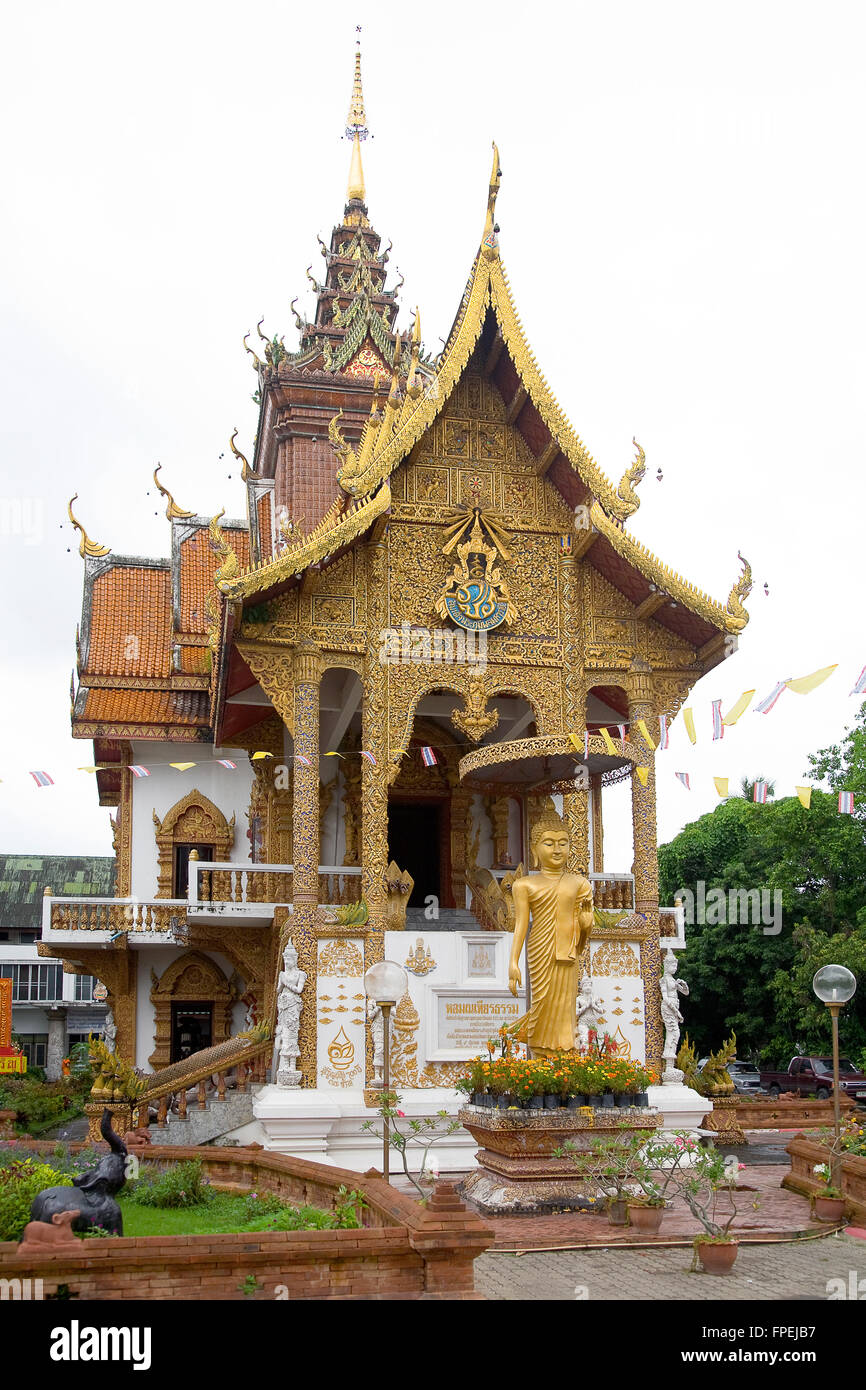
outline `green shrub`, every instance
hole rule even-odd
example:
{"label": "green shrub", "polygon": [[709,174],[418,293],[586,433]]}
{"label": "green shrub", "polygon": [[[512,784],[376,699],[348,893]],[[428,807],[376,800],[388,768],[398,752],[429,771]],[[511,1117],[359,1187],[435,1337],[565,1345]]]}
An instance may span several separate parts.
{"label": "green shrub", "polygon": [[199,1158],[175,1164],[155,1174],[149,1174],[126,1186],[127,1200],[143,1206],[162,1208],[179,1208],[200,1206],[212,1201],[214,1194],[208,1179],[203,1176],[202,1163]]}
{"label": "green shrub", "polygon": [[80,1113],[87,1093],[87,1082],[79,1079],[66,1078],[50,1083],[28,1074],[22,1077],[9,1078],[2,1088],[3,1108],[15,1110],[18,1123],[28,1131],[44,1128]]}
{"label": "green shrub", "polygon": [[30,1211],[33,1200],[42,1190],[54,1186],[71,1186],[71,1178],[67,1175],[56,1171],[47,1164],[34,1163],[32,1159],[20,1160],[0,1169],[0,1241],[20,1240],[24,1229],[30,1218]]}
{"label": "green shrub", "polygon": [[253,1191],[245,1194],[243,1201],[243,1221],[255,1221],[262,1217],[270,1216],[282,1211],[286,1204],[279,1197],[276,1193],[265,1191],[260,1193]]}

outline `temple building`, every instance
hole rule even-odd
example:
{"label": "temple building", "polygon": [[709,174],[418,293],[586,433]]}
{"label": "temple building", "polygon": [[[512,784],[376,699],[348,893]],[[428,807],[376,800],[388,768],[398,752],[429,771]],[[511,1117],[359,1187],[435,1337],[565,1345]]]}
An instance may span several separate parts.
{"label": "temple building", "polygon": [[[296,313],[297,349],[262,330],[245,338],[260,408],[255,442],[239,457],[244,491],[240,519],[200,516],[179,506],[157,471],[171,539],[169,559],[120,557],[89,538],[69,504],[85,566],[72,730],[93,743],[99,803],[113,809],[116,897],[91,900],[57,893],[47,902],[40,953],[106,983],[122,1055],[156,1072],[273,1015],[283,947],[291,939],[307,978],[300,1028],[301,1097],[312,1088],[361,1103],[373,1077],[373,1050],[363,991],[364,969],[384,956],[406,965],[411,986],[398,1008],[392,1059],[398,1083],[415,1091],[447,1088],[480,1035],[452,1028],[460,1000],[490,996],[490,1019],[508,1016],[502,996],[514,874],[527,867],[533,819],[555,805],[571,832],[571,867],[590,875],[597,909],[591,961],[610,1029],[632,1054],[659,1063],[662,1045],[657,983],[660,932],[677,945],[677,923],[658,906],[654,753],[662,716],[673,719],[695,681],[732,652],[747,621],[748,565],[722,603],[708,597],[647,550],[629,531],[645,466],[642,449],[613,483],[577,435],[542,375],[522,329],[501,256],[495,206],[502,172],[495,146],[481,236],[446,344],[435,358],[423,352],[419,312],[398,331],[397,288],[388,285],[389,251],[370,221],[362,160],[366,123],[358,54],[347,126],[353,149],[343,217],[322,249],[312,318]],[[631,784],[633,862],[608,864],[603,841],[605,788],[624,779]]]}

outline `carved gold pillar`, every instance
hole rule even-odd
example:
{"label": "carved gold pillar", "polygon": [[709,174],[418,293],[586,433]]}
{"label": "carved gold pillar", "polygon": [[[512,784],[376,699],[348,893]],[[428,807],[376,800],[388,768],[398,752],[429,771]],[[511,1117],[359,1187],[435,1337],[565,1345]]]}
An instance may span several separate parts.
{"label": "carved gold pillar", "polygon": [[[581,579],[573,553],[571,536],[561,536],[560,541],[560,560],[559,569],[561,604],[563,662],[563,715],[566,732],[582,738],[585,727],[584,636],[579,589]],[[563,817],[570,834],[569,871],[586,874],[589,868],[589,823],[588,788],[584,787],[563,795]]]}
{"label": "carved gold pillar", "polygon": [[301,639],[293,650],[293,667],[294,780],[293,785],[293,905],[291,936],[299,956],[299,967],[308,973],[307,996],[301,1015],[299,1036],[300,1066],[306,1086],[315,1086],[316,1080],[316,925],[319,889],[319,684],[321,673],[321,653],[310,639]]}
{"label": "carved gold pillar", "polygon": [[121,898],[129,897],[132,891],[131,886],[132,776],[129,770],[130,753],[126,751],[121,768],[121,784],[116,818],[112,818],[113,840],[116,862],[115,896]]}
{"label": "carved gold pillar", "polygon": [[593,871],[597,873],[603,872],[604,861],[603,842],[602,793],[602,777],[600,773],[595,773],[590,776],[590,784],[592,815],[592,847],[593,851],[592,862]]}
{"label": "carved gold pillar", "polygon": [[370,930],[376,934],[383,932],[386,891],[384,882],[388,864],[388,708],[387,667],[381,662],[381,634],[387,625],[388,542],[386,533],[369,543],[366,550],[367,644],[365,664],[362,718],[363,749],[372,754],[375,761],[361,758],[362,790],[362,891],[368,905]]}
{"label": "carved gold pillar", "polygon": [[485,809],[491,823],[493,844],[493,863],[495,867],[505,865],[508,853],[509,801],[508,797],[490,797],[485,799]]}
{"label": "carved gold pillar", "polygon": [[472,793],[460,788],[459,783],[452,792],[450,813],[451,817],[451,883],[455,906],[459,909],[465,908],[466,898],[465,884],[467,844],[469,831],[471,826],[471,813]]}
{"label": "carved gold pillar", "polygon": [[651,934],[641,945],[642,974],[644,981],[646,1056],[648,1065],[660,1074],[663,1040],[658,983],[660,969],[655,769],[654,751],[649,748],[637,727],[637,720],[642,718],[653,732],[656,713],[653,695],[651,668],[646,661],[636,658],[630,667],[629,694],[630,736],[640,750],[640,766],[648,768],[647,785],[643,786],[635,768],[632,778],[632,804],[636,911],[645,915]]}

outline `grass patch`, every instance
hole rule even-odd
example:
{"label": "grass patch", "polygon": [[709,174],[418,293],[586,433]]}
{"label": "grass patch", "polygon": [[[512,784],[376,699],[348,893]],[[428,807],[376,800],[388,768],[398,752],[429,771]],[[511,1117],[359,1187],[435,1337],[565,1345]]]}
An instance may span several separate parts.
{"label": "grass patch", "polygon": [[238,1232],[247,1229],[248,1219],[244,1196],[217,1192],[207,1205],[193,1208],[162,1208],[142,1206],[125,1199],[121,1192],[119,1200],[123,1216],[124,1237],[141,1237],[167,1235],[185,1235]]}

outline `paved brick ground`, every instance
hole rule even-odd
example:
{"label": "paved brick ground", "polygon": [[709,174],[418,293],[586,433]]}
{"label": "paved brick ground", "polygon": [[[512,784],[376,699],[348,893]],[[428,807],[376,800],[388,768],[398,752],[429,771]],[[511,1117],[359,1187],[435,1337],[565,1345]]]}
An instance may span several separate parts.
{"label": "paved brick ground", "polygon": [[636,1250],[623,1249],[562,1252],[534,1252],[521,1255],[488,1252],[475,1262],[476,1288],[490,1300],[573,1301],[577,1298],[600,1301],[617,1299],[733,1301],[828,1300],[828,1280],[843,1279],[846,1290],[851,1288],[851,1270],[862,1283],[861,1297],[866,1298],[866,1240],[844,1235],[766,1246],[741,1246],[734,1270],[727,1277],[690,1273],[691,1251],[687,1248]]}

